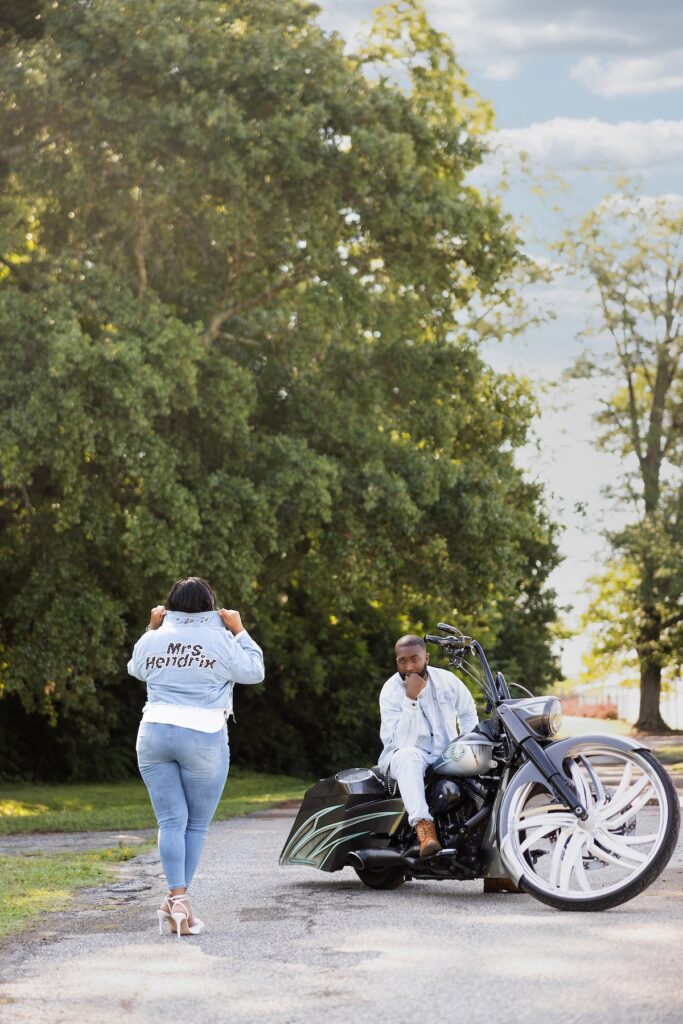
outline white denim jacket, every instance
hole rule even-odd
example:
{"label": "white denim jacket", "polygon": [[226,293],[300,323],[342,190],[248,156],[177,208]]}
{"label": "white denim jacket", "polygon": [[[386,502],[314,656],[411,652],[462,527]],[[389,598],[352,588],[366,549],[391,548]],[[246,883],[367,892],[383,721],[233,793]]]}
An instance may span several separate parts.
{"label": "white denim jacket", "polygon": [[[384,746],[378,763],[381,770],[386,773],[395,750],[402,747],[415,746],[430,752],[432,741],[432,732],[419,699],[412,700],[407,697],[400,674],[396,672],[384,684],[379,697],[381,718],[380,737]],[[473,697],[463,682],[448,670],[428,666],[428,677],[433,685],[435,696],[442,714],[449,742],[462,733],[469,732],[479,721]]]}

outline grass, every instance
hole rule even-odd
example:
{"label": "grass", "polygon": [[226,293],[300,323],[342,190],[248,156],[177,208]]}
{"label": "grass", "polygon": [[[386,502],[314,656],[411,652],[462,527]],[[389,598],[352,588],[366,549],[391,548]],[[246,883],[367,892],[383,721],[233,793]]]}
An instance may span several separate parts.
{"label": "grass", "polygon": [[[590,733],[617,735],[630,735],[631,725],[623,720],[605,720],[585,717],[571,716],[566,716],[558,736],[559,739]],[[659,746],[653,749],[654,754],[661,763],[665,764],[670,772],[677,773],[683,773],[683,743],[673,740],[670,744]]]}
{"label": "grass", "polygon": [[[115,830],[120,831],[157,827],[147,792],[141,779],[118,783],[71,785],[21,785],[0,787],[0,834]],[[0,856],[3,896],[0,902],[0,938],[23,929],[42,911],[64,910],[77,888],[97,885],[111,877],[117,864],[141,853],[152,846],[151,842],[142,846],[71,853]],[[300,800],[310,781],[301,778],[262,774],[231,767],[229,780],[214,819],[222,820],[266,808],[283,801]]]}
{"label": "grass", "polygon": [[[116,783],[59,785],[21,785],[0,787],[0,835],[52,831],[65,832],[111,830],[121,831],[157,827],[146,788],[140,779]],[[311,782],[301,778],[263,774],[231,767],[229,779],[214,820],[223,820],[268,807],[280,802],[300,799]]]}
{"label": "grass", "polygon": [[683,771],[683,744],[673,744],[659,747],[655,752],[657,758],[671,770],[676,771]]}
{"label": "grass", "polygon": [[621,720],[598,719],[589,717],[565,716],[560,730],[558,734],[559,739],[591,733],[595,734],[628,735],[631,727],[628,722]]}
{"label": "grass", "polygon": [[0,857],[0,876],[2,880],[3,896],[0,905],[0,938],[23,929],[42,911],[58,911],[67,907],[75,889],[83,887],[97,885],[111,878],[117,864],[141,853],[141,847],[132,848],[120,847],[115,850],[110,849],[75,853],[62,853],[45,856],[21,855]]}

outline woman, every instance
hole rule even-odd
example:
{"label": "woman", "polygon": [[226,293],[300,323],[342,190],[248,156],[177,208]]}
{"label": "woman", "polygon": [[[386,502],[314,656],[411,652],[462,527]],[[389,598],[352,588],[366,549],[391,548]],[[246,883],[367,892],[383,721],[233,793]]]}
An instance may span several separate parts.
{"label": "woman", "polygon": [[179,580],[168,594],[166,605],[153,608],[148,629],[135,645],[128,667],[129,674],[147,683],[147,697],[136,745],[140,773],[147,787],[159,826],[158,839],[160,857],[169,888],[158,914],[160,934],[167,919],[171,930],[180,936],[200,933],[205,925],[193,914],[188,894],[211,821],[227,779],[229,759],[227,719],[231,712],[234,683],[260,683],[265,677],[262,651],[243,628],[239,611],[216,608],[215,593],[207,581],[197,576]]}

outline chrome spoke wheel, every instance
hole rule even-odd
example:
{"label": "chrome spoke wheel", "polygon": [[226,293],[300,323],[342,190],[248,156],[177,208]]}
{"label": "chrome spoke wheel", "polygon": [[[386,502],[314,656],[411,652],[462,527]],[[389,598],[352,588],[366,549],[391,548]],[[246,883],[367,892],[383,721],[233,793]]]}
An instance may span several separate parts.
{"label": "chrome spoke wheel", "polygon": [[577,742],[564,761],[564,770],[589,814],[585,822],[578,819],[538,781],[523,783],[513,794],[507,809],[503,846],[505,859],[534,893],[561,908],[591,904],[614,905],[645,887],[663,869],[678,831],[678,799],[663,769],[648,752]]}

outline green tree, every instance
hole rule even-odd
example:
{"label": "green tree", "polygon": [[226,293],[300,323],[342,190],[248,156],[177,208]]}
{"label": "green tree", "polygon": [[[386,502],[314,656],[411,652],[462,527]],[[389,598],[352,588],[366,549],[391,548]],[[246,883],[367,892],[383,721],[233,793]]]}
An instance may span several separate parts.
{"label": "green tree", "polygon": [[[526,383],[487,370],[476,351],[482,333],[502,331],[519,280],[530,274],[513,227],[495,202],[467,185],[467,173],[480,161],[490,112],[469,88],[445,37],[431,29],[418,3],[392,5],[362,53],[345,56],[341,39],[315,24],[316,8],[291,0],[195,0],[95,0],[49,5],[40,39],[13,38],[3,49],[0,121],[9,169],[0,222],[0,475],[0,569],[7,583],[2,623],[2,683],[17,767],[26,770],[29,721],[41,741],[36,773],[113,773],[112,752],[127,751],[142,693],[124,674],[127,651],[174,577],[201,571],[214,581],[224,603],[241,607],[267,653],[268,685],[238,694],[235,756],[274,768],[319,769],[333,762],[366,757],[377,743],[377,690],[390,665],[395,631],[433,622],[454,607],[461,621],[496,622],[503,656],[501,605],[520,586],[539,591],[556,555],[539,491],[524,483],[513,462],[535,408]],[[554,613],[550,602],[531,616],[542,638]],[[116,754],[120,771],[130,770],[130,754]]]}
{"label": "green tree", "polygon": [[[616,560],[599,583],[594,612],[605,616],[605,651],[635,651],[639,664],[641,699],[637,728],[648,731],[665,729],[659,710],[663,667],[680,662],[683,646],[681,595],[683,591],[683,493],[681,475],[683,453],[682,300],[681,240],[683,215],[667,198],[652,200],[629,194],[607,198],[585,220],[566,246],[577,266],[591,277],[599,295],[600,334],[611,341],[602,358],[593,352],[583,355],[575,372],[587,376],[603,376],[609,387],[598,418],[600,446],[623,457],[623,475],[612,495],[622,508],[635,510],[635,516],[626,527],[610,533]],[[631,580],[614,601],[614,582],[616,578]]]}
{"label": "green tree", "polygon": [[43,26],[42,18],[43,14],[43,5],[41,0],[0,0],[0,45],[15,34],[27,39],[39,38],[42,34]]}

